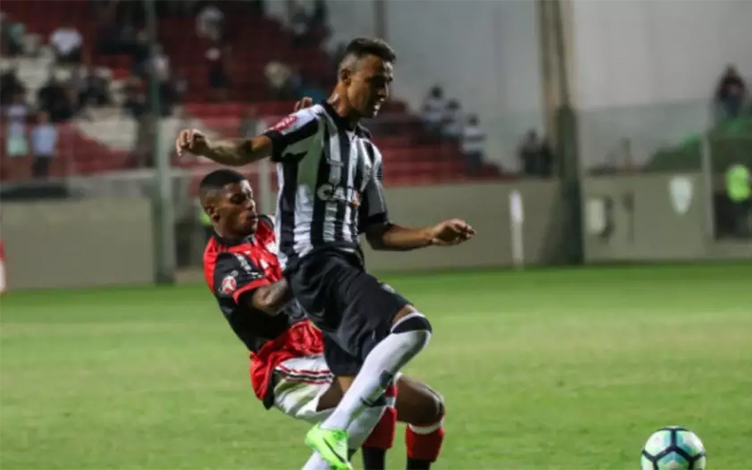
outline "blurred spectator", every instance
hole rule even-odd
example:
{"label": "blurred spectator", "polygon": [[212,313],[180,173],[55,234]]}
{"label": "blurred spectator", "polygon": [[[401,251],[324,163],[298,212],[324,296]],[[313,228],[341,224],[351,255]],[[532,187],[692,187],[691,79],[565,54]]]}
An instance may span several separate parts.
{"label": "blurred spectator", "polygon": [[423,104],[421,117],[429,133],[438,136],[441,132],[442,121],[445,115],[447,107],[447,101],[444,97],[443,89],[437,85],[430,89],[430,91]]}
{"label": "blurred spectator", "polygon": [[299,88],[300,83],[299,76],[296,77],[293,68],[279,61],[271,61],[265,66],[264,73],[270,93],[273,99],[283,101],[296,99],[299,95]]}
{"label": "blurred spectator", "polygon": [[52,73],[45,84],[37,91],[37,108],[48,113],[51,121],[55,123],[65,121],[73,117],[76,111],[77,98],[74,102],[71,96],[70,90],[74,96],[79,91],[71,85],[66,84],[59,81],[56,76]]}
{"label": "blurred spectator", "polygon": [[326,2],[323,0],[314,0],[313,11],[308,24],[307,38],[306,41],[308,45],[319,47],[330,36],[330,29],[328,25],[328,12]]}
{"label": "blurred spectator", "polygon": [[196,20],[196,29],[197,35],[201,38],[208,39],[212,41],[218,41],[223,38],[224,18],[224,13],[214,4],[210,3],[203,8],[197,15]]}
{"label": "blurred spectator", "polygon": [[140,80],[137,76],[130,76],[125,82],[123,89],[124,96],[123,109],[132,117],[137,120],[147,111],[147,107],[146,96],[142,89],[142,86]]}
{"label": "blurred spectator", "polygon": [[325,0],[314,0],[311,14],[309,15],[304,7],[294,0],[288,0],[286,5],[289,30],[293,37],[293,44],[296,46],[320,46],[323,41],[329,36],[330,32],[328,25],[328,12]]}
{"label": "blurred spectator", "polygon": [[64,24],[53,32],[50,38],[50,44],[52,45],[59,63],[76,63],[80,61],[81,57],[82,37],[78,30],[72,25],[68,23],[62,23]]}
{"label": "blurred spectator", "polygon": [[156,80],[158,87],[160,110],[162,116],[170,116],[175,100],[171,81],[170,62],[168,56],[164,53],[161,45],[157,44],[153,46],[152,56],[150,61],[149,72],[152,77]]}
{"label": "blurred spectator", "polygon": [[58,138],[58,132],[55,126],[49,122],[49,117],[46,112],[40,112],[37,116],[37,123],[31,131],[31,139],[32,153],[34,158],[32,166],[32,173],[35,178],[46,178],[49,174],[49,167],[56,153],[56,149]]}
{"label": "blurred spectator", "polygon": [[[143,28],[137,30],[133,30],[135,33],[132,38],[123,39],[124,45],[132,57],[133,71],[137,76],[145,77],[148,72],[150,55],[151,49],[149,43],[149,36],[147,31]],[[130,36],[130,31],[128,31],[128,36]]]}
{"label": "blurred spectator", "polygon": [[25,96],[26,89],[22,82],[18,78],[15,68],[9,68],[0,75],[0,105],[4,106],[12,104],[17,95]]}
{"label": "blurred spectator", "polygon": [[2,12],[0,12],[0,29],[1,33],[0,38],[0,45],[3,55],[13,57],[20,55],[23,51],[23,45],[25,33],[25,26],[22,22],[13,21],[9,16]]}
{"label": "blurred spectator", "polygon": [[479,124],[479,118],[475,115],[470,115],[467,120],[462,133],[461,149],[465,159],[467,173],[471,175],[478,175],[481,171],[484,159],[484,154],[486,134],[481,128]]}
{"label": "blurred spectator", "polygon": [[159,83],[165,83],[169,81],[170,75],[170,62],[168,56],[164,53],[161,45],[156,43],[153,47],[152,55],[150,63],[150,72],[152,73]]}
{"label": "blurred spectator", "polygon": [[322,27],[326,27],[328,20],[328,11],[326,3],[324,0],[314,0],[313,12],[311,17],[310,26],[311,30]]}
{"label": "blurred spectator", "polygon": [[551,152],[546,140],[540,140],[535,130],[531,129],[527,134],[519,149],[519,155],[524,175],[529,176],[547,177],[551,175],[552,157]]}
{"label": "blurred spectator", "polygon": [[726,183],[727,195],[733,207],[734,227],[734,232],[736,236],[743,237],[750,237],[749,215],[752,208],[752,175],[749,169],[739,162],[737,164],[730,166],[726,173]]}
{"label": "blurred spectator", "polygon": [[81,66],[74,70],[71,78],[72,84],[78,94],[78,102],[81,108],[85,108],[89,106],[94,106],[98,107],[108,105],[112,103],[112,99],[109,90],[109,71],[92,69],[86,66]]}
{"label": "blurred spectator", "polygon": [[115,17],[116,13],[116,8],[112,3],[100,1],[91,3],[97,22],[96,30],[97,52],[104,55],[114,55],[122,52],[120,45],[120,26]]}
{"label": "blurred spectator", "polygon": [[225,44],[220,41],[215,41],[213,45],[206,51],[205,58],[209,61],[208,76],[209,85],[212,95],[213,101],[226,101],[228,89],[230,85],[229,65],[231,49],[229,45]]}
{"label": "blurred spectator", "polygon": [[181,103],[184,97],[188,90],[189,83],[185,73],[183,69],[178,69],[176,73],[171,76],[171,86],[173,98],[173,103]]}
{"label": "blurred spectator", "polygon": [[718,85],[715,97],[718,103],[722,108],[725,118],[735,118],[739,116],[745,103],[747,92],[746,85],[734,65],[729,65],[721,79]]}
{"label": "blurred spectator", "polygon": [[304,8],[297,3],[293,1],[290,7],[290,16],[289,18],[290,30],[293,36],[293,43],[297,46],[301,46],[305,44],[309,30],[309,18]]}
{"label": "blurred spectator", "polygon": [[11,104],[5,109],[5,116],[7,124],[6,131],[6,155],[13,157],[24,156],[28,154],[28,146],[26,132],[27,107],[24,101],[24,96],[18,92],[13,98]]}
{"label": "blurred spectator", "polygon": [[251,106],[244,109],[239,128],[239,135],[242,137],[252,138],[258,134],[258,121],[256,115],[256,107]]}
{"label": "blurred spectator", "polygon": [[451,100],[448,104],[442,123],[442,134],[445,138],[452,139],[458,139],[462,136],[464,123],[465,120],[463,112],[459,103],[457,100]]}

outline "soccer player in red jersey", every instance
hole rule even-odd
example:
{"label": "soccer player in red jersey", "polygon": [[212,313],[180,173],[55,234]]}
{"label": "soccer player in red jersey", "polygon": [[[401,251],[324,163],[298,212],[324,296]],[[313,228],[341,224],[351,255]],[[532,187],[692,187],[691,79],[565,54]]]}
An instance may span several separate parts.
{"label": "soccer player in red jersey", "polygon": [[[205,279],[227,321],[237,336],[249,349],[251,358],[250,375],[254,392],[267,409],[276,408],[291,417],[317,424],[326,418],[336,406],[343,394],[340,383],[330,371],[324,356],[325,337],[306,317],[301,307],[294,299],[284,278],[276,255],[277,247],[272,220],[257,213],[252,189],[247,179],[235,170],[221,169],[208,174],[201,182],[199,190],[202,206],[213,221],[214,233],[205,250],[204,259]],[[359,433],[356,425],[350,435],[349,446],[352,452],[361,447],[366,470],[383,469],[386,450],[392,446],[396,420],[406,422],[407,469],[428,469],[438,456],[444,436],[443,423],[444,410],[442,398],[424,383],[400,374],[384,398],[382,418],[376,428],[364,427]],[[358,362],[348,357],[328,358],[341,364],[351,359],[358,368]]]}

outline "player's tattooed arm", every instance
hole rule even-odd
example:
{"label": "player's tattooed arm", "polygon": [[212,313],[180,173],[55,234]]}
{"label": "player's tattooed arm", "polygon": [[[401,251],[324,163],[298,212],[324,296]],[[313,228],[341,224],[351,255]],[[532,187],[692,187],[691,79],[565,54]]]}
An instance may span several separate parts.
{"label": "player's tattooed arm", "polygon": [[245,302],[246,306],[263,312],[271,316],[274,316],[282,312],[284,308],[293,298],[292,293],[286,281],[283,279],[275,283],[254,289],[252,295],[245,295],[241,298],[241,302]]}
{"label": "player's tattooed arm", "polygon": [[450,219],[432,227],[416,228],[409,228],[389,223],[372,225],[366,229],[366,238],[373,249],[381,250],[406,251],[431,246],[454,246],[469,240],[475,235],[475,230],[463,220],[457,219]]}
{"label": "player's tattooed arm", "polygon": [[229,166],[241,166],[271,156],[272,152],[272,140],[264,135],[258,136],[251,139],[244,138],[226,139],[211,141],[200,131],[193,129],[181,130],[176,140],[176,150],[179,157],[185,152],[189,152],[195,155],[202,156],[221,164]]}

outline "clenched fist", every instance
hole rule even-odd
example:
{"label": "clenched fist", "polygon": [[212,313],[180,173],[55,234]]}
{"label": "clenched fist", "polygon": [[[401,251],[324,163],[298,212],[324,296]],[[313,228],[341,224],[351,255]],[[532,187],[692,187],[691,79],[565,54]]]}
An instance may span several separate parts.
{"label": "clenched fist", "polygon": [[451,219],[438,224],[431,230],[431,244],[438,246],[451,246],[459,244],[469,240],[475,235],[475,231],[466,221],[459,219]]}
{"label": "clenched fist", "polygon": [[197,156],[205,156],[209,150],[209,141],[205,135],[201,131],[194,129],[185,129],[179,132],[175,145],[178,156],[182,156],[186,151]]}

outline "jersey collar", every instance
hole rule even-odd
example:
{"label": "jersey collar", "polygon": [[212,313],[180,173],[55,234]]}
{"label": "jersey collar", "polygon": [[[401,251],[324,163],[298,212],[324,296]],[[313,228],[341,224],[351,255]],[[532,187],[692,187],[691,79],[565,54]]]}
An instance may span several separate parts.
{"label": "jersey collar", "polygon": [[356,134],[361,136],[366,135],[368,131],[361,125],[358,122],[353,130],[350,126],[350,122],[346,119],[339,115],[329,103],[325,100],[321,102],[321,105],[333,121],[339,130],[355,132]]}
{"label": "jersey collar", "polygon": [[219,236],[215,231],[213,237],[219,245],[230,247],[239,245],[247,243],[253,243],[254,239],[254,234],[247,237],[237,238],[228,238]]}

